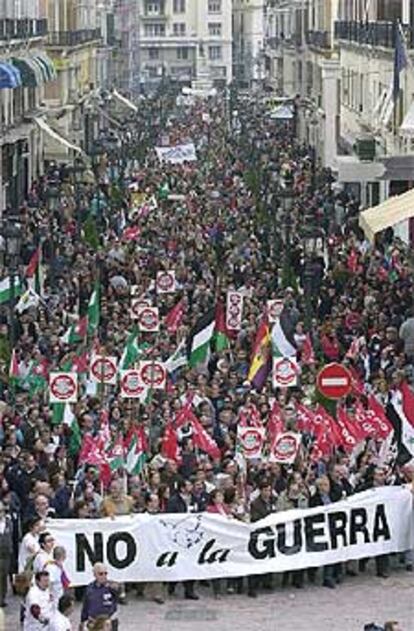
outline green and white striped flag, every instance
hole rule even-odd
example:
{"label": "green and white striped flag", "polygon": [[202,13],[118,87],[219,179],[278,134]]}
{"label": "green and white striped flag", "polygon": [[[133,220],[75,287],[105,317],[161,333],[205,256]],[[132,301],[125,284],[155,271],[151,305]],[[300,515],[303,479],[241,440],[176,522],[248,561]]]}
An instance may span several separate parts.
{"label": "green and white striped flag", "polygon": [[215,317],[214,310],[210,310],[197,321],[190,334],[187,344],[187,354],[190,367],[195,367],[208,361],[210,354],[210,345],[214,334],[215,326]]}
{"label": "green and white striped flag", "polygon": [[129,433],[126,440],[127,449],[126,462],[126,470],[131,475],[140,475],[143,471],[147,460],[146,445],[146,439],[143,428],[139,427],[140,428],[133,428]]}
{"label": "green and white striped flag", "polygon": [[95,287],[92,293],[89,301],[87,313],[88,319],[88,332],[93,335],[97,330],[99,326],[100,316],[100,293],[99,284],[95,282]]}
{"label": "green and white striped flag", "polygon": [[[0,305],[10,301],[12,296],[12,284],[10,281],[10,276],[0,281]],[[19,278],[15,276],[13,286],[14,284],[14,297],[16,298],[20,296],[23,290],[21,282]]]}

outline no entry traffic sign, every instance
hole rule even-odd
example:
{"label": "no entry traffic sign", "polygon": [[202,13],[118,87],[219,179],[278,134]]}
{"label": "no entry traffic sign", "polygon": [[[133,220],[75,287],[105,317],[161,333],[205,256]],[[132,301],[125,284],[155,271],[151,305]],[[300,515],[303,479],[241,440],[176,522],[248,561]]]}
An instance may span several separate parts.
{"label": "no entry traffic sign", "polygon": [[352,389],[352,377],[348,370],[342,365],[338,363],[331,363],[321,369],[317,377],[317,387],[323,396],[329,399],[339,399],[349,394]]}
{"label": "no entry traffic sign", "polygon": [[54,372],[49,374],[49,399],[51,403],[64,402],[76,402],[77,398],[77,373],[71,372]]}

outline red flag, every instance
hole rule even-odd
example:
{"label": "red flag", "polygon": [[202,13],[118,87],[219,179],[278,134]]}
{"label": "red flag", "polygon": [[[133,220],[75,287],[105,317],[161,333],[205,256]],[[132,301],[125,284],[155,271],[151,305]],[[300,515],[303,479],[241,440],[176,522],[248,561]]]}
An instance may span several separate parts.
{"label": "red flag", "polygon": [[73,370],[78,373],[87,373],[89,369],[89,354],[86,350],[85,352],[79,355],[76,355],[73,359],[72,366],[72,370]]}
{"label": "red flag", "polygon": [[121,239],[124,241],[136,241],[139,237],[141,232],[139,227],[137,226],[130,226],[124,230],[122,234]]}
{"label": "red flag", "polygon": [[354,424],[352,422],[347,415],[344,407],[340,406],[337,410],[337,421],[339,429],[341,433],[342,441],[342,445],[347,452],[352,452],[353,450],[360,441],[364,439],[364,435],[360,432],[358,427]]}
{"label": "red flag", "polygon": [[301,360],[304,365],[315,365],[315,356],[310,335],[311,334],[307,333],[301,351]]}
{"label": "red flag", "polygon": [[355,417],[358,424],[359,431],[363,433],[364,437],[376,437],[378,432],[377,424],[374,415],[370,415],[366,409],[365,409],[360,401],[358,401],[355,406]]}
{"label": "red flag", "polygon": [[180,449],[178,443],[176,430],[173,426],[172,422],[170,420],[166,425],[162,441],[161,448],[161,454],[165,459],[173,460],[178,463],[181,461],[180,453]]}
{"label": "red flag", "polygon": [[347,366],[349,372],[351,376],[351,380],[353,392],[357,395],[362,396],[365,394],[365,390],[363,381],[356,370],[355,367],[350,365],[351,366]]}
{"label": "red flag", "polygon": [[406,382],[401,384],[400,388],[402,395],[402,405],[403,411],[406,417],[410,424],[414,427],[414,393]]}
{"label": "red flag", "polygon": [[106,457],[101,447],[101,441],[95,438],[90,434],[85,434],[83,438],[82,445],[80,450],[78,459],[80,464],[87,463],[96,466],[100,466],[106,464]]}
{"label": "red flag", "polygon": [[220,450],[215,441],[208,433],[201,424],[199,420],[193,415],[192,423],[192,427],[193,431],[192,438],[194,445],[209,455],[212,459],[218,459],[222,456]]}
{"label": "red flag", "polygon": [[315,413],[311,410],[298,402],[296,406],[297,420],[297,426],[300,431],[313,432],[314,425],[314,421]]}
{"label": "red flag", "polygon": [[264,426],[261,420],[260,414],[256,406],[252,403],[248,403],[240,409],[239,414],[239,420],[238,425],[242,427],[256,427],[260,428]]}
{"label": "red flag", "polygon": [[25,274],[26,278],[32,278],[34,275],[38,266],[40,258],[40,245],[36,250],[34,254],[32,256],[27,266]]}
{"label": "red flag", "polygon": [[316,417],[314,420],[315,425],[321,433],[323,429],[318,426],[319,419],[324,428],[327,437],[329,441],[333,447],[337,447],[342,444],[342,437],[341,433],[337,424],[331,415],[320,405],[316,409]]}
{"label": "red flag", "polygon": [[176,333],[178,328],[182,323],[184,315],[184,299],[181,299],[168,313],[165,317],[165,324],[167,329],[169,333],[174,334]]}
{"label": "red flag", "polygon": [[372,394],[368,398],[368,408],[367,413],[369,417],[374,419],[377,426],[377,434],[380,438],[384,439],[388,437],[393,430],[393,426],[387,417],[385,411],[383,407],[376,399]]}
{"label": "red flag", "polygon": [[358,270],[358,255],[355,249],[353,248],[350,253],[347,260],[347,264],[348,270],[352,272],[352,273],[356,273]]}
{"label": "red flag", "polygon": [[267,425],[267,435],[270,445],[273,445],[275,439],[277,435],[284,431],[284,421],[281,409],[278,402],[275,400],[272,407]]}

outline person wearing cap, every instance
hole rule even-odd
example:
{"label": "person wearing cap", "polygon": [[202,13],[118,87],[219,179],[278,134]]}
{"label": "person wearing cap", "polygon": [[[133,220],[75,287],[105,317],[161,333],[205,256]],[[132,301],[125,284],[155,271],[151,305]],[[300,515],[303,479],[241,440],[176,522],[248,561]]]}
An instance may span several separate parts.
{"label": "person wearing cap", "polygon": [[23,627],[23,631],[49,631],[49,624],[53,615],[52,598],[49,587],[49,573],[44,570],[35,573],[35,580],[26,597],[25,604],[25,614]]}
{"label": "person wearing cap", "polygon": [[111,621],[111,631],[118,631],[118,617],[117,613],[118,607],[118,593],[113,584],[108,583],[108,570],[104,563],[95,563],[93,567],[93,572],[95,580],[87,586],[83,602],[81,614],[81,621],[79,631],[86,631],[88,621],[93,620],[101,616],[107,616]]}

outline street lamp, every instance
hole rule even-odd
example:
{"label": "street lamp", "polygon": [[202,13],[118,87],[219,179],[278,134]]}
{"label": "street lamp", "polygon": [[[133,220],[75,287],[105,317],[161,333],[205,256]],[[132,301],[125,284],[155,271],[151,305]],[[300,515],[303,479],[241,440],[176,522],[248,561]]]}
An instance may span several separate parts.
{"label": "street lamp", "polygon": [[80,235],[82,218],[81,213],[81,197],[82,187],[84,179],[84,174],[86,168],[83,159],[78,157],[74,159],[73,170],[73,177],[75,189],[75,194],[76,206],[75,210],[76,216],[76,226],[77,234]]}
{"label": "street lamp", "polygon": [[293,223],[292,213],[294,194],[294,176],[292,171],[290,168],[286,168],[282,174],[280,181],[280,186],[279,195],[282,201],[283,216],[282,219],[284,250],[283,263],[282,282],[284,286],[288,286],[291,284],[290,277],[290,262],[291,258],[290,254],[291,238],[291,230]]}
{"label": "street lamp", "polygon": [[99,228],[102,224],[101,201],[100,180],[100,176],[99,169],[101,165],[102,156],[104,155],[105,151],[104,145],[102,140],[95,140],[90,150],[90,155],[92,162],[92,166],[95,178],[96,185],[97,213],[96,212]]}
{"label": "street lamp", "polygon": [[313,307],[312,296],[319,291],[318,272],[316,261],[317,254],[323,249],[323,234],[322,230],[313,224],[314,216],[306,215],[304,219],[304,226],[302,230],[302,245],[305,256],[303,274],[303,287],[305,299],[305,324],[309,330],[313,313]]}
{"label": "street lamp", "polygon": [[14,311],[15,301],[15,278],[17,274],[21,248],[22,238],[21,231],[21,227],[18,222],[18,218],[13,216],[9,216],[3,232],[6,260],[9,269],[10,285],[9,318],[10,340],[12,350],[15,346],[16,336],[15,315]]}

